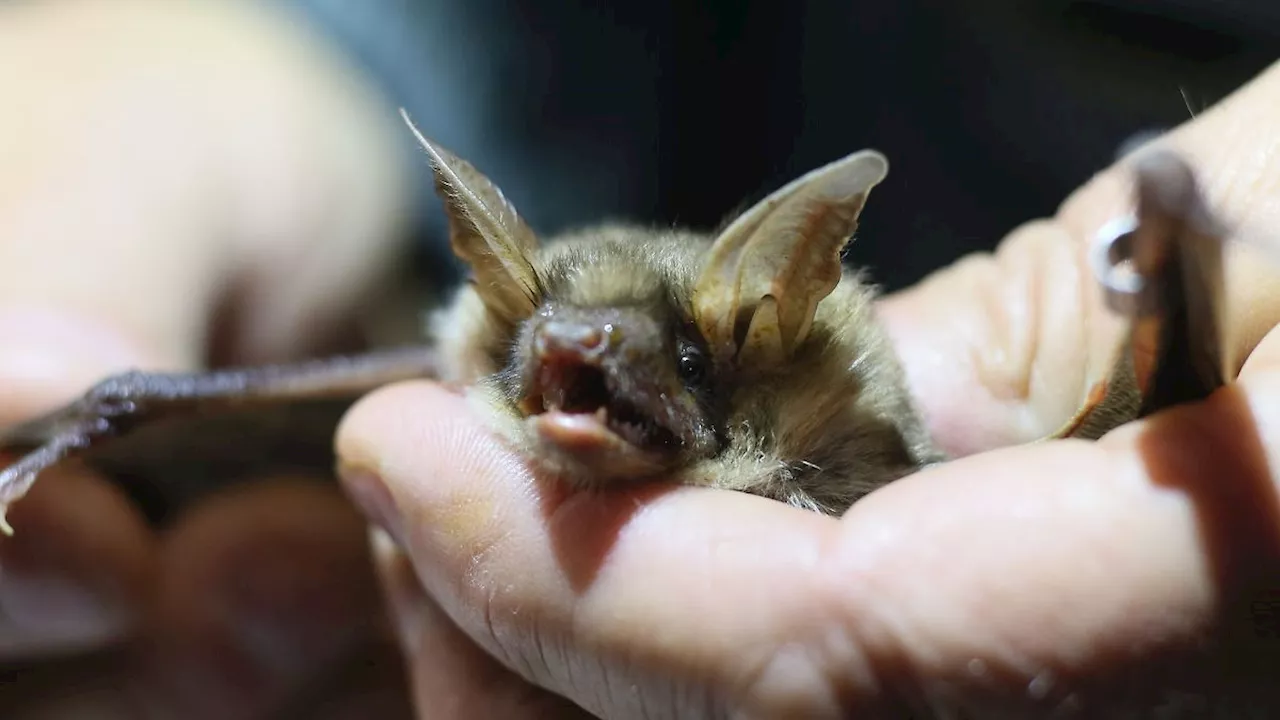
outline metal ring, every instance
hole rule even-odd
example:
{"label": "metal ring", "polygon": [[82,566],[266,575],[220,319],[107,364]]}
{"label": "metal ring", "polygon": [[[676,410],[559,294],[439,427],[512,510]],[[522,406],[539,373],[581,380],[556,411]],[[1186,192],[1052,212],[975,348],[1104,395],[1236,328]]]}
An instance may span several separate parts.
{"label": "metal ring", "polygon": [[1138,228],[1138,221],[1135,215],[1130,214],[1109,220],[1099,229],[1089,250],[1089,263],[1096,279],[1103,289],[1105,302],[1108,308],[1115,312],[1130,317],[1146,315],[1155,310],[1155,298],[1151,297],[1150,285],[1145,278],[1130,270],[1121,269],[1122,265],[1132,257],[1132,240]]}

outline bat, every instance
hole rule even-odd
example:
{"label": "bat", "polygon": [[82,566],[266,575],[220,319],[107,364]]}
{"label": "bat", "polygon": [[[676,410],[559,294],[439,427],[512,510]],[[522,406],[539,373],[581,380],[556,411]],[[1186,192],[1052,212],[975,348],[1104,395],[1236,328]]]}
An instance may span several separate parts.
{"label": "bat", "polygon": [[[0,433],[0,450],[24,455],[0,473],[0,512],[20,500],[40,474],[65,462],[82,462],[124,483],[145,483],[164,488],[201,487],[278,468],[333,472],[332,432],[347,407],[374,388],[403,379],[430,378],[461,386],[501,436],[537,468],[579,490],[598,491],[659,478],[756,494],[815,511],[837,515],[874,488],[946,459],[925,431],[893,349],[871,311],[876,289],[842,261],[870,192],[887,176],[888,160],[876,150],[861,150],[799,177],[709,233],[612,223],[540,239],[489,177],[427,137],[401,112],[428,157],[448,221],[451,249],[470,268],[471,277],[433,316],[423,345],[295,364],[178,374],[133,372],[106,379],[61,409]],[[1173,403],[1200,398],[1225,381],[1212,367],[1220,346],[1216,318],[1221,306],[1220,251],[1189,167],[1170,152],[1157,152],[1135,164],[1136,219],[1098,244],[1096,271],[1114,307],[1134,320],[1112,368],[1056,437],[1097,437],[1110,428]],[[1117,281],[1119,267],[1132,265],[1137,284]]]}

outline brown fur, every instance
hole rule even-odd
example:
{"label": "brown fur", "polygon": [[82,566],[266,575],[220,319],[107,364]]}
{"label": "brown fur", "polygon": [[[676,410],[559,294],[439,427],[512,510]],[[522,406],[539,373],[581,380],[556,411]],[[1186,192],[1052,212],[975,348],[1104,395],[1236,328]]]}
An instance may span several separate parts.
{"label": "brown fur", "polygon": [[[724,380],[726,413],[720,422],[728,441],[714,456],[693,458],[668,474],[677,481],[755,493],[812,510],[838,514],[863,494],[940,458],[917,417],[892,348],[873,316],[873,291],[854,271],[847,271],[832,294],[819,303],[812,332],[789,362],[736,387],[732,370]],[[644,304],[684,325],[692,322],[690,296],[714,236],[678,231],[654,231],[629,225],[604,225],[549,240],[535,256],[547,301],[586,306]],[[514,333],[484,309],[474,286],[467,285],[434,317],[433,330],[443,360],[443,380],[475,386],[474,394],[509,439],[521,450],[535,456],[538,448],[513,400],[499,381],[513,351]]]}
{"label": "brown fur", "polygon": [[474,277],[432,321],[442,380],[472,387],[472,396],[514,446],[541,468],[582,489],[596,489],[663,476],[681,482],[755,493],[815,511],[839,514],[864,493],[942,458],[932,446],[913,407],[896,359],[872,312],[873,289],[839,262],[870,191],[887,173],[887,160],[867,149],[806,174],[753,205],[711,235],[610,223],[540,242],[497,186],[470,164],[423,137],[409,122],[432,162],[455,253],[472,267]]}

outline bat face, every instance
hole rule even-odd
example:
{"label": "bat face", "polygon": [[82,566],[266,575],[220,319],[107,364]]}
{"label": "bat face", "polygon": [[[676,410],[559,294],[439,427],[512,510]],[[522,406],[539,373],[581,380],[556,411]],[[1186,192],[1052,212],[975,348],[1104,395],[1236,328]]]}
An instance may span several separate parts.
{"label": "bat face", "polygon": [[690,280],[699,258],[700,242],[690,237],[653,235],[637,229],[603,229],[556,243],[538,257],[543,290],[539,308],[518,326],[507,362],[493,383],[506,403],[520,412],[526,444],[544,468],[589,485],[651,476],[717,453],[722,442],[709,352],[688,311]]}
{"label": "bat face", "polygon": [[468,385],[508,438],[538,466],[579,488],[600,488],[657,477],[754,492],[813,509],[839,513],[861,494],[938,459],[914,411],[895,357],[873,317],[870,289],[841,267],[840,257],[870,188],[885,175],[885,160],[867,150],[810,173],[766,198],[717,233],[704,234],[607,224],[541,242],[492,182],[462,160],[418,136],[431,158],[450,223],[454,251],[472,266],[474,279],[433,322],[443,379]]}

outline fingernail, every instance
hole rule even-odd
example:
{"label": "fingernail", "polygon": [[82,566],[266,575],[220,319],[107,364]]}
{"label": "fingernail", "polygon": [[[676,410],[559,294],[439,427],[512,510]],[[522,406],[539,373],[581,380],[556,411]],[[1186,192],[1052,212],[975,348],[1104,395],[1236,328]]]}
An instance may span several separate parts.
{"label": "fingernail", "polygon": [[13,572],[6,562],[0,569],[0,648],[15,651],[26,649],[46,651],[83,646],[88,647],[110,642],[126,634],[132,619],[117,602],[113,602],[109,593],[89,587],[65,575],[52,572]]}
{"label": "fingernail", "polygon": [[128,632],[134,617],[125,610],[123,588],[113,587],[110,578],[95,577],[94,573],[66,557],[64,552],[41,526],[5,539],[0,550],[0,648],[11,651],[52,651],[110,642]]}
{"label": "fingernail", "polygon": [[5,351],[0,357],[0,423],[16,422],[26,417],[8,417],[12,411],[29,412],[31,408],[64,402],[106,376],[146,364],[145,353],[126,337],[102,324],[70,312],[41,308],[11,308],[0,311],[0,336],[5,342]]}
{"label": "fingernail", "polygon": [[[0,542],[0,624],[13,626],[0,630],[0,648],[33,642],[43,649],[111,641],[130,629],[134,617],[126,611],[123,589],[97,571],[94,563],[78,559],[81,548],[63,548],[59,542],[66,533],[59,524],[75,521],[65,508],[36,507],[43,485],[37,484],[29,495],[14,506],[11,521],[18,533]],[[0,333],[5,349],[0,355],[0,425],[29,420],[32,414],[50,411],[110,375],[143,364],[143,353],[126,337],[105,325],[75,312],[35,306],[9,306],[0,311]],[[0,461],[7,465],[19,456],[9,452]],[[53,478],[42,477],[42,483],[54,482]]]}
{"label": "fingernail", "polygon": [[373,524],[384,531],[401,547],[405,547],[400,516],[394,497],[381,478],[372,472],[356,469],[342,469],[341,474],[348,495],[369,520]]}
{"label": "fingernail", "polygon": [[64,526],[79,523],[81,507],[67,507],[77,499],[92,502],[103,500],[82,475],[63,472],[46,479],[47,484],[34,486],[29,496],[14,506],[12,523],[18,528],[14,536],[0,538],[0,648],[54,650],[109,642],[127,633],[137,618],[134,612],[137,591],[143,581],[130,572],[137,569],[106,562],[90,553],[97,552],[118,558],[119,544],[104,551],[104,538],[73,533]]}

